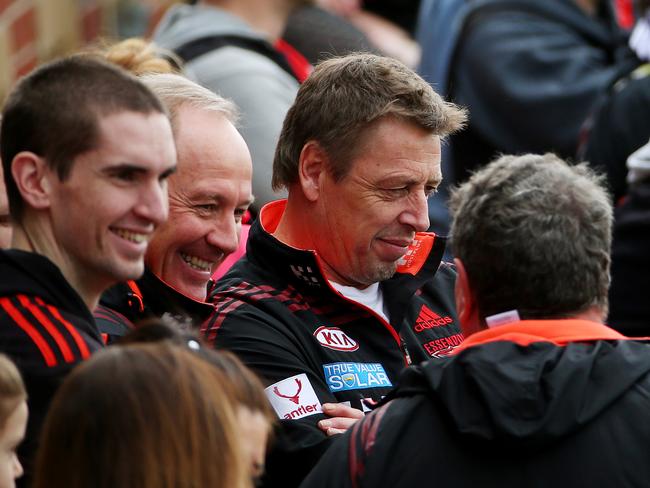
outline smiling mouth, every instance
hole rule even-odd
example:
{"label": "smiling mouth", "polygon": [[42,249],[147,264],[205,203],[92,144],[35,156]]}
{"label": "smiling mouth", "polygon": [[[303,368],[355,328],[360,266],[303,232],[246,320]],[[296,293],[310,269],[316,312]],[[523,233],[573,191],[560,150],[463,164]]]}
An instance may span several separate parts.
{"label": "smiling mouth", "polygon": [[184,262],[185,262],[191,267],[199,271],[207,272],[211,272],[214,262],[204,260],[199,258],[195,256],[191,256],[187,254],[180,252],[180,256]]}
{"label": "smiling mouth", "polygon": [[119,228],[109,228],[109,230],[123,239],[135,243],[140,243],[147,242],[148,234],[139,233]]}
{"label": "smiling mouth", "polygon": [[381,240],[386,243],[396,247],[407,248],[412,244],[413,240],[414,239],[398,239],[382,238]]}

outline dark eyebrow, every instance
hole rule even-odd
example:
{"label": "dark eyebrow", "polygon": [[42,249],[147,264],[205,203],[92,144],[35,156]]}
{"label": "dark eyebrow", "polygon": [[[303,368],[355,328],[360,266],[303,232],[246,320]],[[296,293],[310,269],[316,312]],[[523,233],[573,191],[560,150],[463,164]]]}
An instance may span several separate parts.
{"label": "dark eyebrow", "polygon": [[126,163],[116,165],[104,167],[101,171],[106,174],[111,175],[122,173],[128,173],[143,174],[147,172],[145,168],[137,165]]}

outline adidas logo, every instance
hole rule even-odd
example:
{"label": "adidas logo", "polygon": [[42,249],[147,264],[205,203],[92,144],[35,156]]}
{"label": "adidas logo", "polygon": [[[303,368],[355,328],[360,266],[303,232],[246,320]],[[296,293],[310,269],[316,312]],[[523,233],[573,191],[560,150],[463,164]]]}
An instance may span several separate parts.
{"label": "adidas logo", "polygon": [[419,333],[425,330],[448,325],[453,322],[452,318],[448,316],[442,317],[431,310],[424,304],[421,309],[418,317],[415,322],[414,331]]}

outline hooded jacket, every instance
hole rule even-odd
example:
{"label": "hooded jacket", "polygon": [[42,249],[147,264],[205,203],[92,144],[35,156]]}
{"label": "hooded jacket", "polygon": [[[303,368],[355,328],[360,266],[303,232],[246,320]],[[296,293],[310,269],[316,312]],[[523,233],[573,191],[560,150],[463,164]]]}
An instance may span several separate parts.
{"label": "hooded jacket", "polygon": [[[270,59],[261,53],[235,46],[226,46],[207,53],[187,63],[186,72],[189,77],[218,94],[235,102],[242,114],[239,129],[251,152],[253,163],[253,192],[256,198],[256,207],[279,197],[271,190],[272,165],[275,149],[285,115],[293,102],[299,86],[297,80]],[[268,43],[269,39],[257,32],[241,18],[215,6],[202,6],[178,5],[169,9],[154,33],[154,40],[157,45],[173,51],[193,41],[210,36],[230,36]]]}
{"label": "hooded jacket", "polygon": [[452,486],[513,487],[583,486],[606,487],[649,486],[650,474],[647,458],[650,447],[650,344],[629,339],[602,324],[580,320],[518,321],[471,335],[452,357],[410,368],[404,372],[397,388],[388,395],[383,405],[360,422],[329,450],[304,483],[302,487],[376,487]]}
{"label": "hooded jacket", "polygon": [[86,359],[94,352],[103,347],[102,339],[90,312],[80,296],[70,285],[56,266],[47,258],[38,254],[16,250],[0,250],[0,351],[10,357],[18,367],[24,379],[28,394],[29,412],[29,422],[25,441],[20,448],[21,459],[26,460],[25,470],[28,476],[31,456],[35,449],[38,433],[51,399],[62,380],[76,364]]}

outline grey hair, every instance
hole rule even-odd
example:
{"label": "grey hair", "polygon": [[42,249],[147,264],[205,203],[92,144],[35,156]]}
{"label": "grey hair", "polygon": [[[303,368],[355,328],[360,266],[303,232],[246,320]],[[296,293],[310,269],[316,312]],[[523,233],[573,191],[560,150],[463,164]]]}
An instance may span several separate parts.
{"label": "grey hair", "polygon": [[170,114],[172,127],[175,131],[178,112],[181,107],[189,107],[221,114],[235,126],[239,117],[239,112],[235,104],[231,101],[226,99],[182,76],[174,74],[154,74],[141,75],[139,78],[161,101]]}
{"label": "grey hair", "polygon": [[453,192],[450,203],[453,222],[451,231],[454,253],[463,262],[482,317],[514,309],[518,310],[521,318],[547,318],[571,316],[595,306],[607,314],[611,239],[613,211],[603,178],[583,163],[571,166],[553,154],[537,155],[527,154],[519,156],[502,156],[474,174],[468,181]]}

